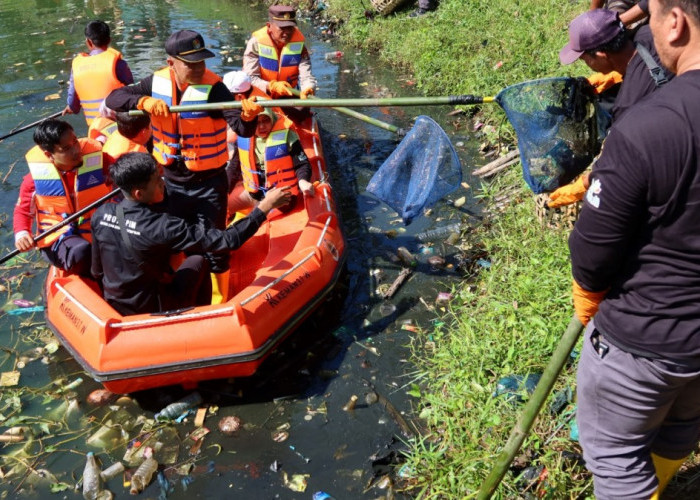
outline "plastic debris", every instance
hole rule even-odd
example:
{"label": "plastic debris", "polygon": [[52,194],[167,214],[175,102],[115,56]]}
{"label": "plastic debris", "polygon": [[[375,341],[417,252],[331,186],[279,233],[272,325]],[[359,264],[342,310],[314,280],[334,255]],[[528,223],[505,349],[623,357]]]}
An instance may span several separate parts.
{"label": "plastic debris", "polygon": [[419,233],[415,237],[422,242],[426,241],[430,241],[446,237],[453,233],[459,233],[461,230],[461,223],[455,223]]}
{"label": "plastic debris", "polygon": [[5,387],[15,386],[19,384],[20,372],[18,371],[11,371],[9,372],[3,372],[0,375],[0,386]]}
{"label": "plastic debris", "polygon": [[116,477],[124,472],[125,468],[124,464],[118,461],[113,464],[109,467],[100,473],[100,478],[103,482],[107,482]]}
{"label": "plastic debris", "polygon": [[36,305],[35,302],[29,300],[23,299],[15,299],[14,301],[13,299],[13,304],[20,308],[25,308],[32,307]]}
{"label": "plastic debris", "polygon": [[30,307],[14,309],[12,310],[6,311],[6,314],[11,315],[18,315],[34,313],[38,312],[42,312],[45,310],[44,306],[33,306],[35,307]]}
{"label": "plastic debris", "polygon": [[343,51],[329,51],[324,54],[325,61],[337,63],[341,59],[343,55]]}
{"label": "plastic debris", "polygon": [[135,495],[142,491],[147,487],[158,467],[158,462],[152,457],[148,457],[137,469],[132,476],[131,481],[130,494]]}
{"label": "plastic debris", "polygon": [[476,264],[486,269],[492,268],[491,267],[491,263],[489,260],[480,258],[481,259],[477,259]]}
{"label": "plastic debris", "polygon": [[436,298],[436,299],[435,303],[440,306],[444,306],[448,304],[452,300],[453,296],[451,293],[447,292],[439,292]]}
{"label": "plastic debris", "polygon": [[332,496],[325,492],[321,491],[318,491],[313,494],[312,499],[313,500],[336,500]]}
{"label": "plastic debris", "polygon": [[202,402],[202,397],[198,392],[194,392],[189,395],[176,402],[172,403],[164,408],[153,417],[157,420],[175,419],[180,416],[191,408],[198,405]]}
{"label": "plastic debris", "polygon": [[311,459],[305,456],[300,452],[297,450],[295,446],[291,445],[289,445],[289,449],[291,450],[298,456],[306,463],[308,463],[312,460]]}
{"label": "plastic debris", "polygon": [[388,302],[382,302],[384,303],[380,304],[379,309],[380,314],[384,317],[390,316],[392,314],[396,311],[396,307],[395,305]]}
{"label": "plastic debris", "polygon": [[95,500],[98,498],[101,488],[100,470],[93,452],[88,452],[86,456],[86,463],[84,468],[82,481],[83,485],[82,492],[85,500]]}
{"label": "plastic debris", "polygon": [[435,256],[430,256],[428,259],[428,263],[431,267],[436,268],[443,268],[445,265],[445,260],[442,256],[434,255]]}
{"label": "plastic debris", "polygon": [[533,393],[542,375],[537,373],[535,374],[529,374],[525,376],[519,375],[512,375],[499,379],[497,383],[496,389],[492,395],[494,397],[505,395],[507,401],[511,401],[517,403],[523,403],[525,400],[521,393],[525,390],[529,394]]}
{"label": "plastic debris", "polygon": [[355,407],[358,398],[357,396],[353,394],[348,401],[343,407],[342,409],[345,411],[353,411]]}
{"label": "plastic debris", "polygon": [[205,408],[199,408],[197,411],[194,422],[194,426],[198,428],[203,426],[207,413],[207,409]]}
{"label": "plastic debris", "polygon": [[108,403],[115,395],[114,393],[105,389],[98,389],[93,391],[87,396],[86,400],[88,404],[95,406],[102,406]]}
{"label": "plastic debris", "polygon": [[290,479],[285,471],[283,471],[283,481],[285,486],[293,491],[298,492],[304,492],[307,487],[307,479],[311,476],[308,474],[294,474]]}
{"label": "plastic debris", "polygon": [[401,246],[397,250],[397,254],[402,263],[407,266],[411,267],[415,267],[417,264],[416,258],[412,254],[406,247]]}
{"label": "plastic debris", "polygon": [[369,406],[376,403],[378,400],[378,396],[376,392],[372,391],[368,393],[367,393],[365,397],[365,403]]}

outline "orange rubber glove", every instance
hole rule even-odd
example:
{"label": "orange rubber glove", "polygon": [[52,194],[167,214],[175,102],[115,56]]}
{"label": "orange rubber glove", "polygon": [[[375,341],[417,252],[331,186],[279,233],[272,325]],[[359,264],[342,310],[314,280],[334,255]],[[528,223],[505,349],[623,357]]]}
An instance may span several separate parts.
{"label": "orange rubber glove", "polygon": [[615,71],[606,74],[600,73],[595,73],[586,78],[594,88],[596,93],[599,94],[618,83],[622,82],[622,75]]}
{"label": "orange rubber glove", "polygon": [[168,106],[165,101],[155,98],[149,96],[145,96],[140,98],[137,105],[137,109],[145,111],[151,115],[157,117],[166,117],[170,116],[170,111]]}
{"label": "orange rubber glove", "polygon": [[255,96],[249,98],[241,100],[242,107],[241,116],[242,121],[251,121],[257,117],[257,115],[264,111],[263,107],[255,102],[256,98]]}
{"label": "orange rubber glove", "polygon": [[290,83],[286,81],[276,81],[274,80],[269,82],[268,87],[270,95],[274,98],[289,96],[293,95],[291,88],[292,88]]}
{"label": "orange rubber glove", "polygon": [[315,95],[315,91],[312,87],[308,87],[308,88],[302,90],[300,94],[300,99],[306,99],[310,97],[308,96],[313,96]]}
{"label": "orange rubber glove", "polygon": [[572,292],[575,311],[576,315],[583,325],[585,326],[596,313],[600,303],[607,293],[607,290],[600,292],[591,292],[583,289],[574,279],[573,281]]}
{"label": "orange rubber glove", "polygon": [[550,201],[546,205],[550,208],[555,208],[567,205],[572,204],[583,199],[588,187],[588,174],[585,173],[580,176],[572,183],[561,187],[549,194]]}

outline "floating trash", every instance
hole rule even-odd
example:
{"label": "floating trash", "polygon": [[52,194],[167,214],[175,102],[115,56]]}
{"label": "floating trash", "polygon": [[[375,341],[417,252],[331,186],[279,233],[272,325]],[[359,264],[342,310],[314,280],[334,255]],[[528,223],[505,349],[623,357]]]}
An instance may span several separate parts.
{"label": "floating trash", "polygon": [[194,392],[189,395],[176,402],[172,403],[164,408],[153,417],[157,420],[161,420],[174,419],[180,416],[191,408],[202,403],[202,397],[198,392]]}
{"label": "floating trash", "polygon": [[0,386],[5,387],[15,386],[18,385],[20,377],[20,371],[11,371],[9,372],[3,372],[0,376]]}
{"label": "floating trash", "polygon": [[6,310],[6,314],[11,315],[18,315],[34,313],[38,312],[42,312],[45,310],[44,306],[34,306],[32,307],[20,308],[7,311]]}
{"label": "floating trash", "polygon": [[348,401],[342,408],[346,412],[355,410],[354,409],[358,398],[357,396],[353,394]]}
{"label": "floating trash", "polygon": [[13,304],[20,308],[25,308],[32,307],[36,305],[35,302],[25,299],[15,299],[14,301],[13,299]]}
{"label": "floating trash", "polygon": [[477,259],[476,263],[481,267],[487,269],[491,268],[491,263],[490,261],[486,259],[480,258],[481,259]]}
{"label": "floating trash", "polygon": [[289,433],[287,431],[283,430],[279,430],[272,433],[272,437],[273,441],[278,442],[282,442],[286,441],[289,437]]}
{"label": "floating trash", "polygon": [[304,492],[307,487],[307,479],[311,476],[308,474],[294,474],[290,479],[285,471],[283,471],[283,481],[285,486],[291,490],[297,492]]}
{"label": "floating trash", "polygon": [[377,403],[378,399],[378,395],[373,391],[368,393],[367,393],[365,397],[365,402],[368,406]]}
{"label": "floating trash", "polygon": [[124,472],[125,468],[124,464],[119,461],[113,464],[109,467],[100,473],[100,477],[103,482],[107,482],[116,477]]}
{"label": "floating trash", "polygon": [[393,304],[388,302],[383,302],[379,307],[379,311],[382,316],[385,317],[389,316],[395,312],[397,307]]}
{"label": "floating trash", "polygon": [[397,255],[401,262],[405,265],[411,267],[415,267],[417,264],[416,258],[413,255],[406,247],[401,246],[397,250]]}
{"label": "floating trash", "polygon": [[332,496],[325,492],[321,491],[318,491],[313,494],[312,499],[313,500],[336,500]]}
{"label": "floating trash", "polygon": [[444,267],[446,262],[444,258],[441,256],[435,255],[428,258],[428,263],[431,267],[436,268],[442,268]]}
{"label": "floating trash", "polygon": [[132,495],[136,495],[145,489],[151,481],[158,467],[158,462],[152,457],[148,457],[138,468],[131,477],[131,481],[130,492]]}
{"label": "floating trash", "polygon": [[451,293],[447,292],[439,292],[436,298],[436,299],[435,303],[440,306],[444,306],[448,304],[452,300],[453,296]]}
{"label": "floating trash", "polygon": [[226,416],[221,419],[218,426],[220,431],[224,434],[228,436],[232,435],[239,431],[241,427],[241,419],[236,416]]}

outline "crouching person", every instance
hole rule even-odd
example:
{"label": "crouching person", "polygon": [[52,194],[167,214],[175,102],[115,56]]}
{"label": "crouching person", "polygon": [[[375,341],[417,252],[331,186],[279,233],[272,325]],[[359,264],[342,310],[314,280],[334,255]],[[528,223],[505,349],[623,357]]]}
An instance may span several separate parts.
{"label": "crouching person", "polygon": [[196,305],[210,304],[211,298],[211,284],[208,261],[201,255],[189,255],[175,273],[169,266],[170,256],[178,252],[219,252],[238,248],[257,231],[269,211],[290,201],[289,189],[272,189],[251,214],[226,230],[208,228],[153,209],[153,205],[160,203],[164,197],[164,181],[160,176],[154,159],[146,153],[127,153],[118,159],[110,170],[113,182],[123,191],[124,200],[100,207],[93,218],[92,274],[102,284],[105,300],[123,315],[168,311]]}

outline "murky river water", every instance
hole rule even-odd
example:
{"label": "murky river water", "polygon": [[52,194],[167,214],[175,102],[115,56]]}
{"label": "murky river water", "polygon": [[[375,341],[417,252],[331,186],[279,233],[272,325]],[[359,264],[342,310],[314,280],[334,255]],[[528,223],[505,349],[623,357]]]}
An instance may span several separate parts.
{"label": "murky river water", "polygon": [[[391,133],[329,110],[319,110],[326,153],[348,243],[348,272],[333,298],[280,347],[256,376],[246,380],[208,382],[199,390],[212,411],[204,423],[211,432],[202,439],[201,449],[187,436],[194,428],[191,420],[167,428],[156,436],[165,444],[160,476],[141,495],[152,498],[308,498],[322,490],[338,499],[402,496],[383,478],[402,446],[402,416],[413,420],[410,390],[412,367],[407,363],[409,339],[418,335],[420,345],[429,340],[437,295],[460,283],[458,249],[440,241],[421,249],[416,233],[455,222],[476,223],[467,209],[456,210],[447,202],[440,202],[429,217],[421,217],[403,232],[395,214],[363,191],[368,180],[398,143]],[[4,70],[0,77],[0,134],[63,109],[71,57],[83,49],[83,27],[89,19],[102,18],[113,27],[113,45],[123,53],[137,80],[164,64],[163,42],[172,31],[186,28],[200,31],[218,56],[207,63],[218,74],[239,68],[246,37],[265,20],[265,6],[225,0],[142,1],[0,0],[0,20]],[[50,490],[60,491],[80,480],[87,451],[94,450],[105,467],[120,459],[144,430],[138,416],[149,416],[185,393],[175,388],[134,395],[134,404],[116,412],[115,407],[91,407],[85,397],[99,387],[62,348],[57,349],[40,313],[0,316],[0,372],[20,371],[19,386],[1,387],[0,433],[11,424],[29,425],[33,438],[18,444],[3,445],[0,472],[5,477],[0,488],[2,497],[56,498]],[[322,26],[301,25],[311,42],[313,66],[321,97],[355,97],[402,96],[415,93],[411,80],[377,65],[373,57],[321,40]],[[21,177],[27,172],[23,155],[33,144],[30,130],[0,142],[1,216],[0,248],[12,250],[11,215]],[[41,304],[40,291],[46,267],[33,255],[0,269],[3,310],[11,311],[13,299],[24,298]],[[462,155],[476,147],[474,140],[443,121],[447,108],[361,109],[376,118],[410,129],[412,118],[425,113],[441,122]],[[394,257],[399,246],[407,247],[419,260],[414,273],[389,302],[379,299],[376,288],[392,283],[403,267]],[[235,414],[244,425],[234,436],[226,436],[218,430],[219,419]],[[128,495],[121,475],[106,484],[117,497]],[[109,420],[124,432],[111,432],[101,442],[96,435]],[[447,269],[433,269],[426,261],[431,254],[445,257]],[[83,117],[67,117],[81,136],[86,132]],[[345,52],[337,63],[325,61],[324,54],[334,49]],[[353,411],[342,411],[352,394],[360,397]],[[64,392],[59,388],[81,377],[85,380],[75,388]],[[77,394],[78,407],[65,411],[70,395]],[[78,493],[65,489],[60,497],[77,498]],[[305,492],[294,491],[296,482],[307,484]],[[471,196],[463,189],[450,197]],[[375,391],[380,400],[364,398]],[[463,158],[465,172],[472,166]]]}

